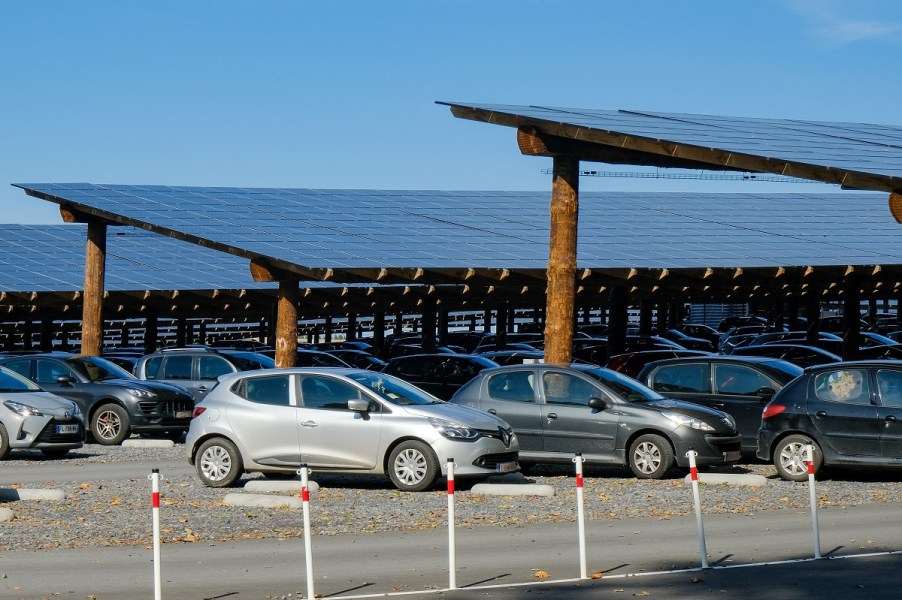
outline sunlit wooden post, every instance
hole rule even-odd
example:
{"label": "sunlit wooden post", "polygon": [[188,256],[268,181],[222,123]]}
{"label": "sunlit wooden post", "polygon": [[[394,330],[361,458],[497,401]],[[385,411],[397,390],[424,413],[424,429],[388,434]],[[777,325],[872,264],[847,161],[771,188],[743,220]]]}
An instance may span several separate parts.
{"label": "sunlit wooden post", "polygon": [[545,335],[545,359],[548,363],[565,365],[571,363],[574,326],[575,282],[578,214],[578,191],[579,159],[572,156],[554,156],[553,161],[553,181],[550,208],[550,238],[549,259],[547,271],[547,287]]}
{"label": "sunlit wooden post", "polygon": [[292,367],[296,365],[297,351],[297,319],[298,279],[288,279],[279,280],[279,288],[278,295],[275,352],[276,367]]}
{"label": "sunlit wooden post", "polygon": [[101,354],[103,338],[103,329],[102,312],[105,278],[105,268],[107,223],[91,219],[87,222],[87,238],[85,258],[85,270],[81,354],[91,356],[97,356]]}

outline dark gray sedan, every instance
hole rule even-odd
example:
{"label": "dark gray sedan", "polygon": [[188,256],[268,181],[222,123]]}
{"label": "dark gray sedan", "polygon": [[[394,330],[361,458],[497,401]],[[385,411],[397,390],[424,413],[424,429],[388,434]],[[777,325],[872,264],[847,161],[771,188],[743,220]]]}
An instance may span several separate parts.
{"label": "dark gray sedan", "polygon": [[695,449],[697,465],[720,465],[740,459],[740,439],[734,420],[725,413],[698,405],[668,399],[622,374],[602,368],[586,365],[563,367],[545,364],[531,364],[485,369],[451,398],[450,402],[483,410],[501,417],[512,426],[520,442],[520,463],[569,463],[577,452],[590,464],[628,465],[638,478],[655,479],[664,477],[673,466],[688,467],[687,451]]}

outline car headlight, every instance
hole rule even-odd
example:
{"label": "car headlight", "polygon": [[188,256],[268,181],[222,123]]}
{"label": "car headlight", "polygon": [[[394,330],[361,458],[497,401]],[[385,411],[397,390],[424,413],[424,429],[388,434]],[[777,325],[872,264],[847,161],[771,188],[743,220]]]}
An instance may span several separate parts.
{"label": "car headlight", "polygon": [[665,411],[661,414],[674,423],[703,431],[714,431],[714,427],[694,417],[681,413],[669,411]]}
{"label": "car headlight", "polygon": [[438,430],[440,434],[449,439],[458,440],[471,440],[476,439],[480,435],[478,431],[460,423],[448,420],[430,417],[429,422],[432,426]]}
{"label": "car headlight", "polygon": [[132,395],[138,398],[152,399],[156,398],[156,394],[152,391],[136,388],[128,388],[127,391]]}
{"label": "car headlight", "polygon": [[31,406],[19,402],[11,401],[4,401],[3,403],[5,407],[23,416],[44,416],[41,411]]}

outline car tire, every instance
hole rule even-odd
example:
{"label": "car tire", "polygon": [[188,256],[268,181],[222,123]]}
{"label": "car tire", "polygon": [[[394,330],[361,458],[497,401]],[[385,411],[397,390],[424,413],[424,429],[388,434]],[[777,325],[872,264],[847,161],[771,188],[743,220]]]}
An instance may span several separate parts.
{"label": "car tire", "polygon": [[390,480],[401,491],[418,492],[429,488],[438,477],[440,469],[438,460],[430,446],[422,442],[414,440],[409,440],[398,444],[390,454],[388,466]]}
{"label": "car tire", "polygon": [[647,434],[636,438],[630,446],[628,457],[629,467],[638,479],[660,479],[674,466],[674,454],[669,442],[663,436],[652,434]]}
{"label": "car tire", "polygon": [[807,445],[814,445],[813,460],[814,473],[817,474],[823,464],[823,456],[820,448],[809,436],[795,434],[785,437],[774,448],[773,461],[778,473],[783,480],[800,482],[808,480]]}
{"label": "car tire", "polygon": [[42,449],[41,451],[44,456],[48,458],[55,459],[59,459],[65,457],[69,453],[69,449]]}
{"label": "car tire", "polygon": [[4,425],[0,423],[0,460],[6,459],[9,454],[10,450],[10,445],[9,440],[8,433]]}
{"label": "car tire", "polygon": [[223,437],[217,437],[205,441],[198,449],[195,459],[195,469],[199,478],[206,486],[215,488],[232,487],[243,474],[243,462],[239,451],[233,443]]}
{"label": "car tire", "polygon": [[94,412],[91,421],[91,433],[96,442],[102,445],[120,445],[130,434],[130,424],[129,417],[125,409],[116,404],[108,403],[97,408]]}

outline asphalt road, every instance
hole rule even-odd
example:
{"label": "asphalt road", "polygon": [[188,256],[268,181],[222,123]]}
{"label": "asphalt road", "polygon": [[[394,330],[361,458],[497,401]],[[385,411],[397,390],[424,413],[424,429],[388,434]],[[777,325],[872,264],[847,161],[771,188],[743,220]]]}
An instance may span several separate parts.
{"label": "asphalt road", "polygon": [[[792,510],[764,511],[758,514],[710,515],[703,518],[710,568],[702,570],[695,517],[594,521],[587,524],[588,574],[601,573],[601,579],[580,581],[576,525],[539,525],[516,528],[481,527],[457,531],[457,591],[448,591],[448,531],[322,536],[312,538],[315,588],[318,595],[347,598],[398,594],[404,598],[522,598],[649,597],[666,600],[692,597],[794,599],[834,599],[896,597],[902,554],[888,553],[902,550],[902,529],[891,526],[902,521],[902,505],[883,504],[879,506],[820,509],[818,518],[822,559],[815,561],[810,512]],[[163,598],[247,599],[298,598],[306,594],[303,540],[167,544],[162,547]],[[152,550],[139,547],[0,553],[0,597],[11,600],[50,597],[143,600],[154,595]],[[543,583],[538,576],[542,570],[549,576]]]}

